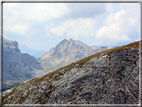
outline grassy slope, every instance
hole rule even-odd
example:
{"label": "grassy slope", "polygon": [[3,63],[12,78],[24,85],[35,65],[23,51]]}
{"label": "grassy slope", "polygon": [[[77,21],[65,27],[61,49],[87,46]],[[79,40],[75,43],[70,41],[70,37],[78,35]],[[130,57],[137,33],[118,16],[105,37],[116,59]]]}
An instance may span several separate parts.
{"label": "grassy slope", "polygon": [[[38,83],[42,82],[43,79],[48,76],[50,78],[52,78],[55,74],[59,74],[60,76],[60,72],[59,71],[66,68],[70,69],[71,67],[76,65],[77,64],[82,64],[91,59],[95,57],[101,56],[99,55],[106,53],[104,54],[111,55],[112,52],[117,51],[124,50],[125,49],[138,48],[139,46],[139,41],[136,42],[130,43],[130,44],[119,47],[112,49],[107,50],[96,54],[94,54],[90,56],[80,60],[76,62],[72,63],[57,70],[45,75],[41,77],[35,78],[30,80],[15,87],[13,89],[11,92],[6,94],[3,98],[3,100],[9,96],[13,94],[17,87],[18,87],[24,84],[29,83],[35,81],[33,82],[38,82]],[[62,73],[61,75],[63,75]]]}

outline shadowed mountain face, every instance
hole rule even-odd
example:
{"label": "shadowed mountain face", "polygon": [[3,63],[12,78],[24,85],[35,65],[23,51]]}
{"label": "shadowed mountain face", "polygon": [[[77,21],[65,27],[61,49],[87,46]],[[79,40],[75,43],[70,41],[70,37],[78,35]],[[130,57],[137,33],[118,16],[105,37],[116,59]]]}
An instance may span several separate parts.
{"label": "shadowed mountain face", "polygon": [[97,53],[99,51],[97,51],[91,47],[85,44],[80,41],[76,41],[71,39],[69,41],[65,39],[59,43],[55,48],[53,48],[48,52],[47,52],[40,58],[42,66],[45,69],[43,70],[49,71],[53,71],[60,68],[73,62],[77,61],[86,57],[93,54]]}
{"label": "shadowed mountain face", "polygon": [[135,42],[135,43],[105,51],[100,53],[95,54],[73,63],[41,77],[35,78],[20,85],[4,92],[3,95],[3,100],[4,104],[138,104],[139,102],[139,51],[138,46],[139,48],[139,42]]}
{"label": "shadowed mountain face", "polygon": [[28,55],[30,54],[22,54],[19,49],[18,46],[18,42],[14,41],[10,41],[5,39],[3,39],[3,90],[6,90],[10,88],[19,84],[24,81],[32,78],[35,77],[36,72],[39,72],[40,71],[42,75],[43,70],[42,72],[42,67],[41,67],[39,62],[38,59],[34,58],[35,57]]}
{"label": "shadowed mountain face", "polygon": [[3,78],[4,82],[6,80],[18,80],[23,81],[29,79],[30,79],[34,76],[31,76],[35,73],[31,71],[38,70],[42,70],[42,67],[40,67],[40,64],[37,59],[32,56],[31,56],[28,54],[22,54],[19,49],[18,47],[18,43],[16,41],[12,42],[14,41],[8,41],[10,40],[3,39]]}

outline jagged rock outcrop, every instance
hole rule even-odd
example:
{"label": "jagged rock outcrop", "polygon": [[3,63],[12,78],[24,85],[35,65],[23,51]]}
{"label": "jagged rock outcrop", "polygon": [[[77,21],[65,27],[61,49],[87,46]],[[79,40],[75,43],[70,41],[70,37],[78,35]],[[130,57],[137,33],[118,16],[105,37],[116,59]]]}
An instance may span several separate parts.
{"label": "jagged rock outcrop", "polygon": [[139,51],[138,47],[140,42],[136,42],[131,44],[106,51],[92,55],[81,60],[73,63],[57,70],[41,77],[35,78],[20,85],[16,87],[6,91],[3,94],[3,103],[6,104],[138,104],[139,102]]}
{"label": "jagged rock outcrop", "polygon": [[18,47],[18,42],[14,41],[10,41],[3,38],[3,53],[7,55],[8,55],[14,52],[20,52],[19,48]]}

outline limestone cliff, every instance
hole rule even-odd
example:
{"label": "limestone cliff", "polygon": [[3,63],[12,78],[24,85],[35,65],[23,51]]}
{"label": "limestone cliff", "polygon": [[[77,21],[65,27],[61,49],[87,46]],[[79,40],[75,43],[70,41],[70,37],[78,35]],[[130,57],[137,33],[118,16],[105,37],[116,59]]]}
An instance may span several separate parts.
{"label": "limestone cliff", "polygon": [[[40,59],[41,64],[44,70],[45,70],[50,72],[58,69],[62,67],[77,61],[82,59],[91,55],[99,52],[102,51],[100,47],[92,48],[92,47],[87,45],[80,41],[78,41],[71,39],[68,40],[66,39],[62,40],[55,48],[51,48],[50,51],[47,52],[43,54],[43,55]],[[107,50],[107,47],[103,49],[103,50]],[[111,48],[113,48],[112,46]]]}

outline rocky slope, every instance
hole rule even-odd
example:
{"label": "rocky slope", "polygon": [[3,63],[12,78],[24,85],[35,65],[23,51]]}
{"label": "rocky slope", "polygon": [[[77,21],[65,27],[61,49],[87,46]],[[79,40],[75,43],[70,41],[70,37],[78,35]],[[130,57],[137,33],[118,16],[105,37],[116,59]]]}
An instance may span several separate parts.
{"label": "rocky slope", "polygon": [[41,77],[35,78],[22,84],[18,85],[18,86],[4,92],[3,93],[3,103],[6,104],[62,104],[139,104],[139,51],[138,46],[139,48],[139,42],[135,42],[127,45],[92,55],[81,60],[73,63],[57,70]]}

